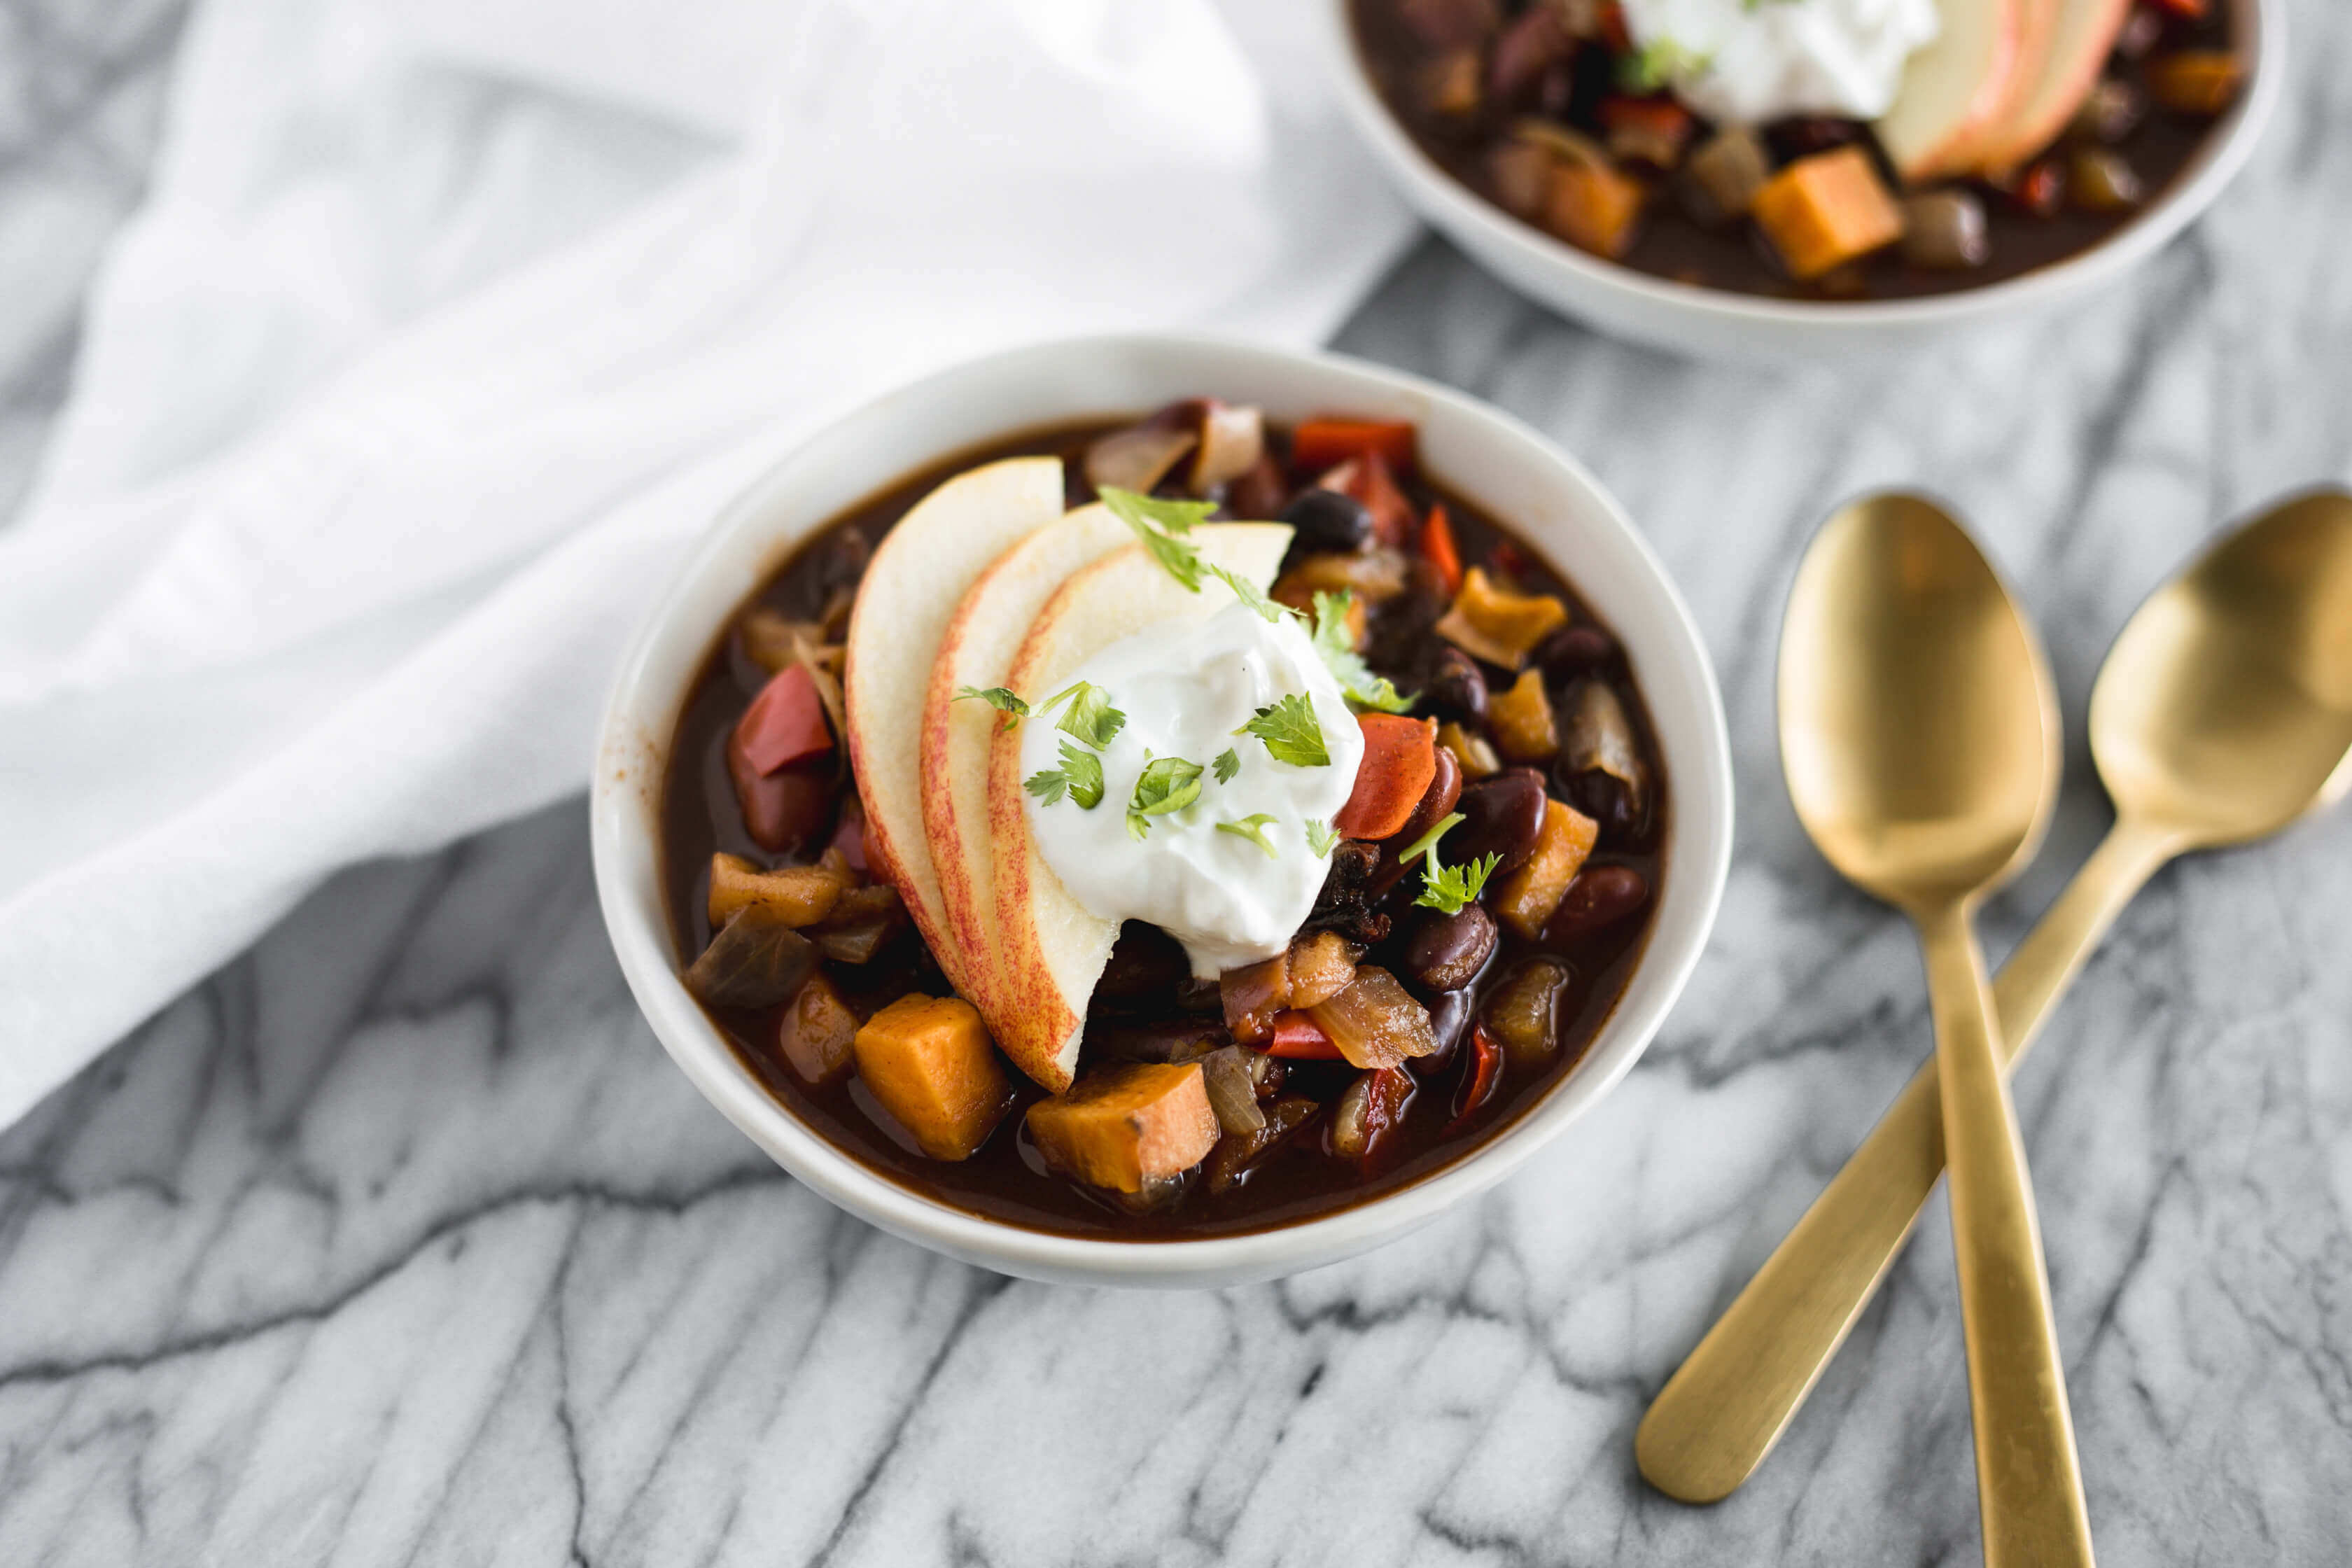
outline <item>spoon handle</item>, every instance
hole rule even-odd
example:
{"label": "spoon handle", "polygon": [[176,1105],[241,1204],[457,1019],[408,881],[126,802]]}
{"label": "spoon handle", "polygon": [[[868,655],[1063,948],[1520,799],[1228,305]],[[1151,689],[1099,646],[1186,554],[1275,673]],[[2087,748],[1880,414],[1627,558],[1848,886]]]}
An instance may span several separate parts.
{"label": "spoon handle", "polygon": [[1956,1262],[1964,1321],[1986,1568],[2049,1568],[2093,1563],[2087,1516],[2026,1156],[2007,1091],[1990,987],[1965,901],[1923,912],[1920,922],[1935,1031]]}
{"label": "spoon handle", "polygon": [[[1660,1392],[1641,1424],[1635,1447],[1641,1472],[1658,1489],[1686,1503],[1717,1502],[1742,1485],[1773,1447],[1875,1291],[1943,1172],[1944,1150],[1937,1067],[1932,1059],[1923,1066],[1855,1152]],[[2010,1068],[2029,1050],[2046,1015],[2124,908],[2154,871],[2181,847],[2174,837],[2126,818],[2116,826],[2004,965],[1993,991]]]}

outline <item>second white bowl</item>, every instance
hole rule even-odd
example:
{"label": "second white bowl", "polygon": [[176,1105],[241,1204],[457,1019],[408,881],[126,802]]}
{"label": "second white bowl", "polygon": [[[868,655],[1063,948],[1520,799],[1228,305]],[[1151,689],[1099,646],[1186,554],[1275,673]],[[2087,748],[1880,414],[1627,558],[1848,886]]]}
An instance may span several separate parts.
{"label": "second white bowl", "polygon": [[1538,301],[1618,336],[1703,357],[1745,361],[1821,360],[1914,348],[1961,331],[2031,320],[2106,285],[2146,260],[2206,209],[2248,159],[2280,96],[2285,73],[2284,0],[2231,0],[2239,51],[2251,64],[2246,89],[2185,172],[2136,221],[2069,259],[2001,281],[1925,298],[1874,301],[1777,300],[1675,282],[1584,252],[1514,218],[1445,173],[1416,145],[1387,108],[1368,77],[1353,37],[1347,0],[1311,0],[1321,16],[1326,66],[1352,123],[1410,203],[1424,218],[1503,279]]}

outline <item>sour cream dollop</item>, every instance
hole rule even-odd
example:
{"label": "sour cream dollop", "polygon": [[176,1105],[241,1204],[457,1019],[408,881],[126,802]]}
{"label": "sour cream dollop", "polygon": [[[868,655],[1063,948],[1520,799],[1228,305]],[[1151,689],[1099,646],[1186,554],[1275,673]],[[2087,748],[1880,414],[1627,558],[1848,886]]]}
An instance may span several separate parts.
{"label": "sour cream dollop", "polygon": [[1826,114],[1868,120],[1881,117],[1893,105],[1909,56],[1936,38],[1941,26],[1936,0],[1624,0],[1624,14],[1633,41],[1662,69],[1678,98],[1710,121],[1750,125],[1794,114]]}
{"label": "sour cream dollop", "polygon": [[[1105,921],[1141,920],[1160,926],[1183,943],[1199,977],[1281,952],[1311,911],[1329,865],[1309,844],[1307,823],[1327,826],[1349,797],[1363,751],[1360,728],[1299,621],[1287,616],[1272,624],[1238,603],[1201,622],[1149,627],[1104,648],[1082,665],[1073,677],[1102,688],[1127,721],[1100,755],[1106,785],[1099,805],[1083,810],[1068,796],[1050,804],[1024,793],[1029,822],[1043,858],[1080,905]],[[1309,700],[1330,761],[1314,767],[1276,761],[1260,737],[1234,732],[1258,710],[1295,693]],[[1148,759],[1175,757],[1201,764],[1200,796],[1181,811],[1150,817],[1142,839],[1129,833],[1127,810]],[[1057,727],[1057,716],[1023,723],[1024,778],[1060,767],[1060,744],[1071,738]],[[1262,815],[1271,857],[1253,840],[1218,827]],[[1217,780],[1213,760],[1231,749],[1240,765],[1229,783]]]}

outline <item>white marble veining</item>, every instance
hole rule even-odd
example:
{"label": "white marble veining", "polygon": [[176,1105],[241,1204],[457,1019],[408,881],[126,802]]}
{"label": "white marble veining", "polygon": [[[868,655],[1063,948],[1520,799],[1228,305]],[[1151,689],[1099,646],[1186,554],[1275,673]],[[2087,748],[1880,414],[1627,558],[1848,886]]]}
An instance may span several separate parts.
{"label": "white marble veining", "polygon": [[[1722,924],[1687,998],[1634,1075],[1566,1140],[1479,1205],[1368,1258],[1266,1288],[1151,1297],[1018,1284],[949,1264],[845,1219],[772,1167],[691,1091],[636,1018],[593,909],[582,808],[565,805],[425,860],[351,871],[0,1139],[0,1564],[1375,1563],[1966,1563],[1977,1552],[1962,1352],[1940,1205],[1783,1445],[1749,1489],[1711,1510],[1670,1504],[1637,1481],[1630,1436],[1647,1398],[1928,1051],[1916,960],[1900,920],[1842,888],[1802,841],[1779,784],[1765,674],[1797,544],[1833,500],[1879,480],[1931,485],[1973,519],[2044,626],[2073,721],[2064,811],[2042,859],[1987,920],[1996,954],[2048,900],[2105,825],[2079,716],[2102,649],[2139,597],[2224,519],[2291,485],[2351,473],[2352,15],[2302,5],[2294,85],[2266,147],[2211,217],[2126,288],[2046,330],[1845,374],[1707,369],[1616,345],[1538,312],[1431,241],[1364,308],[1341,346],[1459,384],[1530,419],[1591,465],[1648,530],[1689,596],[1722,669],[1739,770],[1740,842]],[[2352,1552],[2352,814],[2252,850],[2191,860],[2160,876],[2089,968],[2020,1081],[2096,1531],[2106,1563],[2342,1564]],[[147,103],[177,13],[119,1],[0,0],[0,497],[13,496],[59,377],[91,243],[42,208],[110,218],[136,190],[142,132],[85,157],[95,126]],[[89,73],[73,109],[44,65],[68,46]]]}

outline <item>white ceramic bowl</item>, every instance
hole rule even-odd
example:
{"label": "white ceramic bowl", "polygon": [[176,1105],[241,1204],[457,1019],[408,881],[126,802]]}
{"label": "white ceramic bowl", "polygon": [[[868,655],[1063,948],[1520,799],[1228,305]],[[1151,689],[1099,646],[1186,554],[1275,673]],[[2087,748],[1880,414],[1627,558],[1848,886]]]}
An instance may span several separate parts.
{"label": "white ceramic bowl", "polygon": [[1502,279],[1538,301],[1619,336],[1704,357],[1744,361],[1824,360],[1906,350],[1956,331],[2016,322],[2042,315],[2108,284],[2151,256],[2208,207],[2249,156],[2280,96],[2285,73],[2284,0],[2232,0],[2237,49],[2252,65],[2247,86],[2188,168],[2137,219],[2084,253],[2003,281],[1927,298],[1875,301],[1816,301],[1777,300],[1678,283],[1597,258],[1520,222],[1448,175],[1421,151],[1382,102],[1363,68],[1348,19],[1349,0],[1312,0],[1322,18],[1326,65],[1352,122],[1409,202],[1423,216]]}
{"label": "white ceramic bowl", "polygon": [[[803,1183],[881,1228],[971,1263],[1043,1280],[1202,1287],[1276,1277],[1352,1255],[1411,1230],[1503,1177],[1577,1119],[1626,1074],[1681,992],[1710,931],[1726,877],[1732,831],[1732,777],[1721,700],[1698,632],[1659,563],[1614,502],[1584,469],[1524,426],[1461,395],[1406,375],[1345,360],[1196,337],[1090,338],[1016,350],[946,372],[884,397],[803,444],[723,511],[648,616],[622,664],[603,722],[592,800],[593,859],[601,906],[620,963],[639,1005],[675,1062],[727,1118]],[[862,499],[945,456],[1040,426],[1139,412],[1201,393],[1262,405],[1278,421],[1330,409],[1415,420],[1429,469],[1543,550],[1621,636],[1654,720],[1671,797],[1664,888],[1648,946],[1618,1006],[1575,1069],[1541,1102],[1475,1153],[1403,1189],[1328,1217],[1254,1234],[1199,1240],[1126,1242],[1057,1236],[996,1222],[939,1203],[874,1172],[801,1123],[744,1068],[680,983],[659,877],[658,806],[665,757],[689,684],[740,606],[807,534]]]}

